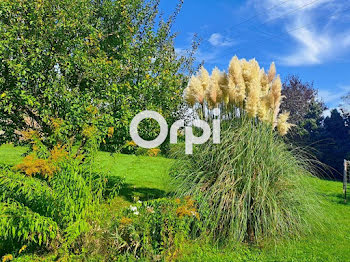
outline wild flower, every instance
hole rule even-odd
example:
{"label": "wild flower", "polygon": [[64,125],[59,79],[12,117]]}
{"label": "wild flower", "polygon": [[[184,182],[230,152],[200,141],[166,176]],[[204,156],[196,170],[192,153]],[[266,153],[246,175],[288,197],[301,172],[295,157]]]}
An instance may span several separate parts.
{"label": "wild flower", "polygon": [[50,151],[50,155],[49,160],[54,163],[58,163],[68,158],[68,153],[65,146],[61,146],[60,144],[56,145],[55,145],[53,149]]}
{"label": "wild flower", "polygon": [[28,176],[32,176],[35,174],[41,174],[46,177],[50,177],[57,171],[57,167],[53,165],[46,159],[41,159],[37,158],[34,154],[32,154],[25,157],[22,162],[15,166],[14,167],[15,170],[18,170],[23,172]]}
{"label": "wild flower", "polygon": [[44,159],[37,157],[36,147],[33,147],[34,153],[30,154],[23,159],[21,163],[17,164],[13,169],[21,171],[28,176],[32,176],[36,174],[40,174],[44,177],[52,177],[59,169],[59,164],[68,158],[68,153],[65,149],[65,147],[58,144],[51,150],[50,149],[50,154],[48,158]]}

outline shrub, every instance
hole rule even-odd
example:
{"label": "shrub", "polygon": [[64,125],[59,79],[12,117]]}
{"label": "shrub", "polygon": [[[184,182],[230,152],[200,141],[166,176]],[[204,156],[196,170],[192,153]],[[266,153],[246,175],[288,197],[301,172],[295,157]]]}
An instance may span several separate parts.
{"label": "shrub", "polygon": [[214,144],[210,141],[195,148],[193,155],[183,157],[174,165],[173,174],[178,196],[190,195],[198,200],[198,209],[206,229],[215,240],[232,239],[242,241],[258,241],[268,236],[274,239],[283,236],[297,235],[308,228],[308,219],[315,210],[315,206],[313,202],[314,195],[311,189],[302,180],[311,174],[304,168],[303,160],[293,154],[285,143],[275,133],[269,125],[247,117],[243,117],[222,123],[222,139],[220,144]]}
{"label": "shrub", "polygon": [[98,211],[98,204],[100,204],[103,196],[117,193],[120,185],[107,185],[109,180],[101,174],[91,173],[89,165],[82,165],[79,160],[67,159],[60,164],[60,168],[51,179],[45,180],[46,176],[32,177],[14,171],[5,167],[0,170],[0,218],[2,223],[0,227],[0,252],[18,249],[21,245],[26,244],[33,250],[38,249],[46,249],[52,247],[54,239],[63,250],[70,249],[78,246],[83,236],[90,228],[90,222],[97,220],[93,218]]}
{"label": "shrub", "polygon": [[56,222],[50,218],[42,216],[19,203],[15,201],[8,201],[6,202],[0,202],[0,208],[1,212],[0,221],[0,247],[4,250],[0,250],[0,256],[3,251],[13,250],[13,248],[19,248],[25,244],[32,245],[45,246],[49,248],[53,246],[54,240],[58,240],[59,236],[59,229]]}

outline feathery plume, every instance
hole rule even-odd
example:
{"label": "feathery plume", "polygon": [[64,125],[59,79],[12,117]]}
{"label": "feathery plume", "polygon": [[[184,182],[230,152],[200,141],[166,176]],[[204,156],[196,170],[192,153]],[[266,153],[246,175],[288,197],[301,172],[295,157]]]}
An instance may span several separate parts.
{"label": "feathery plume", "polygon": [[282,86],[281,80],[279,75],[273,80],[269,96],[269,100],[273,114],[273,122],[274,128],[276,125],[277,118],[280,108],[280,107],[282,96],[281,94]]}
{"label": "feathery plume", "polygon": [[264,69],[261,69],[260,72],[260,81],[262,94],[265,95],[268,93],[269,89],[269,85],[268,76],[265,72]]}
{"label": "feathery plume", "polygon": [[246,60],[247,59],[243,59],[239,62],[241,62],[242,75],[244,80],[247,84],[248,81],[248,83],[252,80],[251,67],[251,63]]}
{"label": "feathery plume", "polygon": [[268,74],[268,81],[271,83],[275,77],[276,75],[276,69],[275,64],[273,61],[270,66],[270,68]]}
{"label": "feathery plume", "polygon": [[220,80],[222,76],[222,74],[218,68],[216,67],[215,67],[212,72],[210,80],[210,85],[208,90],[207,91],[206,96],[209,103],[210,107],[214,107],[219,103],[222,101],[222,91],[220,87]]}
{"label": "feathery plume", "polygon": [[290,114],[289,112],[284,112],[280,114],[279,113],[279,117],[277,123],[277,129],[279,133],[279,134],[283,136],[287,134],[289,130],[293,125],[287,122]]}
{"label": "feathery plume", "polygon": [[222,94],[222,99],[223,101],[226,105],[229,104],[230,100],[229,91],[229,81],[228,76],[226,72],[222,72],[220,75],[219,84]]}
{"label": "feathery plume", "polygon": [[[232,98],[236,103],[240,103],[243,102],[246,96],[246,87],[243,76],[242,71],[241,64],[236,55],[231,59],[229,67],[229,83],[231,96],[229,97]],[[235,87],[233,87],[233,84],[235,84]]]}
{"label": "feathery plume", "polygon": [[195,76],[192,76],[189,82],[188,86],[185,90],[185,98],[188,103],[192,106],[197,102],[198,102],[202,104],[203,103],[204,95],[202,84],[199,78]]}
{"label": "feathery plume", "polygon": [[198,78],[200,79],[203,89],[204,93],[209,87],[210,83],[210,76],[208,72],[204,67],[205,66],[201,66],[198,73]]}
{"label": "feathery plume", "polygon": [[252,83],[249,84],[250,88],[249,87],[249,92],[247,98],[246,106],[246,110],[249,116],[254,117],[257,115],[260,102],[260,94],[261,90],[260,83],[258,78],[254,78],[253,80],[252,78]]}
{"label": "feathery plume", "polygon": [[261,120],[266,122],[271,121],[270,112],[269,102],[268,98],[270,98],[266,95],[262,97],[261,97],[259,106],[258,111],[258,116]]}

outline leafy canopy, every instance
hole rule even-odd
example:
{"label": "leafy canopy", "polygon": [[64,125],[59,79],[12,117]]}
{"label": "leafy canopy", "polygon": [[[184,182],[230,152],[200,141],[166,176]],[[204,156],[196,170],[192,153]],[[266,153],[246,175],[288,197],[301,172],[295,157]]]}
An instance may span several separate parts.
{"label": "leafy canopy", "polygon": [[[170,19],[164,20],[159,14],[158,6],[159,1],[128,0],[114,1],[110,0],[98,1],[83,0],[71,1],[65,0],[45,1],[13,0],[15,1],[0,1],[0,128],[3,132],[0,143],[18,140],[19,131],[31,129],[38,130],[46,139],[44,143],[54,145],[52,119],[63,120],[70,139],[79,139],[82,130],[91,124],[90,115],[95,115],[97,119],[97,126],[109,149],[113,149],[116,145],[125,143],[128,138],[128,126],[133,116],[140,111],[147,109],[159,111],[170,122],[181,100],[182,90],[186,83],[185,72],[190,69],[192,58],[191,52],[187,57],[180,57],[176,55],[173,42],[175,36],[171,32],[171,26],[180,8],[180,4]],[[112,134],[107,132],[112,128],[118,131]]]}

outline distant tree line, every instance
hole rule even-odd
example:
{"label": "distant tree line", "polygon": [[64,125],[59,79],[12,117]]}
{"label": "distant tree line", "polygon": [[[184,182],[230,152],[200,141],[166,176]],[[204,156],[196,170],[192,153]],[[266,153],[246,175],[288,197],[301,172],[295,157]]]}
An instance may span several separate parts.
{"label": "distant tree line", "polygon": [[320,174],[330,174],[330,178],[340,179],[343,168],[343,159],[350,159],[350,113],[346,109],[349,104],[350,99],[350,95],[343,98],[344,103],[337,109],[332,109],[329,116],[325,116],[324,112],[327,108],[323,102],[319,100],[317,90],[313,87],[313,83],[302,82],[300,78],[296,76],[290,76],[284,81],[282,93],[285,97],[281,110],[290,111],[290,122],[295,125],[290,133],[287,137],[288,141],[298,146],[306,147],[308,152],[317,158],[320,163],[315,162],[317,166],[322,168],[317,170],[325,170],[328,171],[324,173],[320,171]]}

